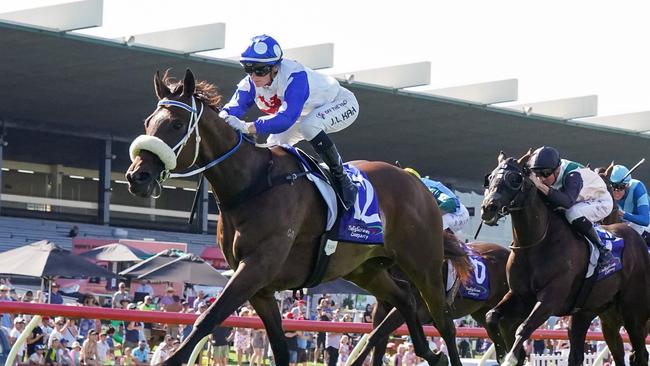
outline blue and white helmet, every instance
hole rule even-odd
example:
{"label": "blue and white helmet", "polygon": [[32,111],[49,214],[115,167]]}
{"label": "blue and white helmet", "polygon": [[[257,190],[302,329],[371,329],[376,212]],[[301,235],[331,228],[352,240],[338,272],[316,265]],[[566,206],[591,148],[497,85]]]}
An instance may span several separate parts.
{"label": "blue and white helmet", "polygon": [[252,38],[250,44],[246,50],[241,53],[240,62],[242,63],[259,63],[271,65],[274,65],[281,61],[283,54],[282,50],[278,42],[273,38],[267,35],[260,35]]}
{"label": "blue and white helmet", "polygon": [[619,184],[623,183],[625,184],[629,183],[632,178],[629,174],[629,169],[626,167],[622,165],[615,165],[612,170],[610,177],[610,181],[614,184]]}

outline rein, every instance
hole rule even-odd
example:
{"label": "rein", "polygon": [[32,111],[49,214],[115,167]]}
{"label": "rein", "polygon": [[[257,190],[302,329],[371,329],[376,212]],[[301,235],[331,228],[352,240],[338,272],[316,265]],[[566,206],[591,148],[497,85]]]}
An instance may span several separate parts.
{"label": "rein", "polygon": [[[155,180],[160,193],[162,183],[168,178],[183,178],[199,174],[221,163],[238,151],[244,141],[251,144],[255,145],[255,141],[237,130],[238,140],[234,146],[202,167],[182,173],[171,173],[176,167],[176,160],[194,133],[195,137],[194,157],[190,167],[198,160],[201,138],[198,126],[205,105],[200,101],[200,110],[197,110],[196,99],[193,95],[191,105],[175,100],[161,99],[156,106],[169,106],[181,108],[189,112],[190,116],[186,133],[175,146],[171,147],[157,137],[149,135],[142,135],[135,139],[130,148],[132,162],[141,150],[148,150],[160,158],[164,165],[159,177]],[[228,210],[238,206],[250,198],[264,192],[274,186],[288,183],[292,185],[298,179],[306,176],[309,172],[286,173],[278,176],[272,176],[272,170],[274,163],[271,149],[267,149],[269,153],[267,168],[265,174],[259,174],[257,179],[239,193],[232,202],[224,203],[217,202],[221,209]],[[154,199],[160,195],[153,194]]]}

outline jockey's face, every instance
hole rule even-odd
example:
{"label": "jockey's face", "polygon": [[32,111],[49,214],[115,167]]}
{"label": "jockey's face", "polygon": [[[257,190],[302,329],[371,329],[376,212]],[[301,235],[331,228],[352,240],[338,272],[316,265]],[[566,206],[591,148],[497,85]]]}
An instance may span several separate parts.
{"label": "jockey's face", "polygon": [[556,181],[560,171],[560,166],[553,171],[553,173],[545,177],[542,175],[538,175],[538,176],[542,183],[549,187],[553,185]]}
{"label": "jockey's face", "polygon": [[272,81],[271,73],[268,74],[264,76],[258,76],[254,74],[251,75],[251,78],[256,87],[261,87],[270,85]]}
{"label": "jockey's face", "polygon": [[625,194],[627,189],[627,185],[623,184],[619,185],[612,185],[612,196],[615,201],[619,201],[623,198]]}

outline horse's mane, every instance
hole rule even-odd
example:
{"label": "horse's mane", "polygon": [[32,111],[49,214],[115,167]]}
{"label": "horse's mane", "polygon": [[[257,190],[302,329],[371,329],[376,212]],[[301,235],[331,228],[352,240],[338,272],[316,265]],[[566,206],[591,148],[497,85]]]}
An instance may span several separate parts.
{"label": "horse's mane", "polygon": [[[194,95],[213,109],[217,109],[221,101],[221,97],[216,86],[204,80],[196,82]],[[180,93],[183,84],[182,80],[178,80],[170,75],[170,69],[167,69],[162,78],[163,83],[169,87],[172,94]]]}

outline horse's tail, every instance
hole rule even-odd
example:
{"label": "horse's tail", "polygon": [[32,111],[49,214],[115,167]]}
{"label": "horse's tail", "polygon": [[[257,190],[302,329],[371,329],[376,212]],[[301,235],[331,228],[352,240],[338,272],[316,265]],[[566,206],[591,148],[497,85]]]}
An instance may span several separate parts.
{"label": "horse's tail", "polygon": [[462,284],[467,284],[471,277],[473,270],[473,266],[467,254],[459,240],[453,233],[443,230],[444,248],[444,259],[449,261],[454,268]]}

